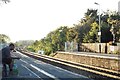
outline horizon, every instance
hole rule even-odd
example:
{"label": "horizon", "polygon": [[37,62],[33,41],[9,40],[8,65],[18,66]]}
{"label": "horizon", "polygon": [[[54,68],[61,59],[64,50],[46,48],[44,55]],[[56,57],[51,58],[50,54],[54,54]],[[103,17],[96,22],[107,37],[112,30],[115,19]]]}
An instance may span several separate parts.
{"label": "horizon", "polygon": [[[72,0],[68,2],[67,0],[57,0],[59,1],[51,0],[46,0],[42,1],[36,0],[25,0],[27,1],[21,0],[14,0],[16,1],[11,0],[11,2],[7,4],[4,4],[0,5],[0,15],[1,19],[0,20],[1,24],[0,26],[2,26],[0,30],[0,34],[5,34],[9,36],[11,40],[11,42],[15,42],[21,40],[39,40],[45,37],[50,32],[55,30],[61,26],[64,26],[73,27],[73,24],[77,24],[80,20],[80,19],[84,17],[84,13],[88,10],[86,9],[98,9],[98,6],[94,4],[94,2],[98,2],[101,6],[101,14],[103,10],[104,11],[106,12],[108,10],[114,11],[118,11],[118,3],[120,0],[114,0],[114,4],[113,1],[111,1],[105,0],[107,1],[96,0],[88,1],[90,0],[85,0],[82,2],[78,0]],[[106,2],[108,3],[106,6]]]}

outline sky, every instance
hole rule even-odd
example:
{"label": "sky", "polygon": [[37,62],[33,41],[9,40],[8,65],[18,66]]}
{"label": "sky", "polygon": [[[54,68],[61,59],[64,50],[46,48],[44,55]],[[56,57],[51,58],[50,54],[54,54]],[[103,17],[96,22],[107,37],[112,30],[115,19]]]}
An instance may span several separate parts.
{"label": "sky", "polygon": [[99,3],[101,8],[101,12],[103,11],[107,11],[108,9],[114,11],[118,11],[118,3],[120,0],[11,0],[11,2],[7,4],[0,3],[0,34],[5,34],[9,36],[12,42],[14,42],[20,40],[39,40],[45,37],[49,32],[54,30],[60,27],[61,26],[67,26],[71,27],[74,25],[72,24],[77,24],[80,20],[80,19],[84,17],[84,13],[86,12],[88,8],[91,9],[97,9],[99,8],[97,4],[96,6],[94,3],[95,2]]}

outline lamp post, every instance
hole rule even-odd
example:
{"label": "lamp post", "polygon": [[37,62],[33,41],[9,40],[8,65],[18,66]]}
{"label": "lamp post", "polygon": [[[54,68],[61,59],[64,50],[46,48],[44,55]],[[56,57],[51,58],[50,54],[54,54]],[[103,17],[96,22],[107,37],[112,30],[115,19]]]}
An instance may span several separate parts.
{"label": "lamp post", "polygon": [[101,41],[101,22],[100,13],[101,15],[100,10],[100,4],[95,2],[94,4],[98,5],[99,7],[99,33],[98,31],[99,39],[99,51],[101,54],[101,43],[100,45]]}

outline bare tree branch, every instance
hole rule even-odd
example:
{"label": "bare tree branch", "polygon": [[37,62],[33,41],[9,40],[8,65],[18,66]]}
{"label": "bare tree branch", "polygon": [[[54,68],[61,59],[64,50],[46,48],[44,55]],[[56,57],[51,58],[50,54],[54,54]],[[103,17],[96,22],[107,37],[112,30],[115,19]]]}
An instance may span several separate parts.
{"label": "bare tree branch", "polygon": [[10,0],[0,0],[1,1],[5,3],[6,4],[10,2]]}

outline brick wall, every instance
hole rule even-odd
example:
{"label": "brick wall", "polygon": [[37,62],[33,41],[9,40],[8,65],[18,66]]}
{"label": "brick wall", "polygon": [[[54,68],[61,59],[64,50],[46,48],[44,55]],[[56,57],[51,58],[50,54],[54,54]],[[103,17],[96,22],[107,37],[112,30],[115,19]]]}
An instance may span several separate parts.
{"label": "brick wall", "polygon": [[53,57],[58,58],[70,61],[83,64],[93,66],[107,69],[116,71],[120,71],[120,66],[119,68],[120,63],[120,59],[116,59],[104,58],[99,57],[87,56],[82,55],[78,54],[75,54],[63,52],[61,53],[59,52]]}
{"label": "brick wall", "polygon": [[118,42],[117,46],[113,46],[108,44],[108,43],[82,43],[79,48],[80,48],[81,51],[92,52],[99,52],[99,44],[101,45],[101,53],[120,53],[120,44]]}

